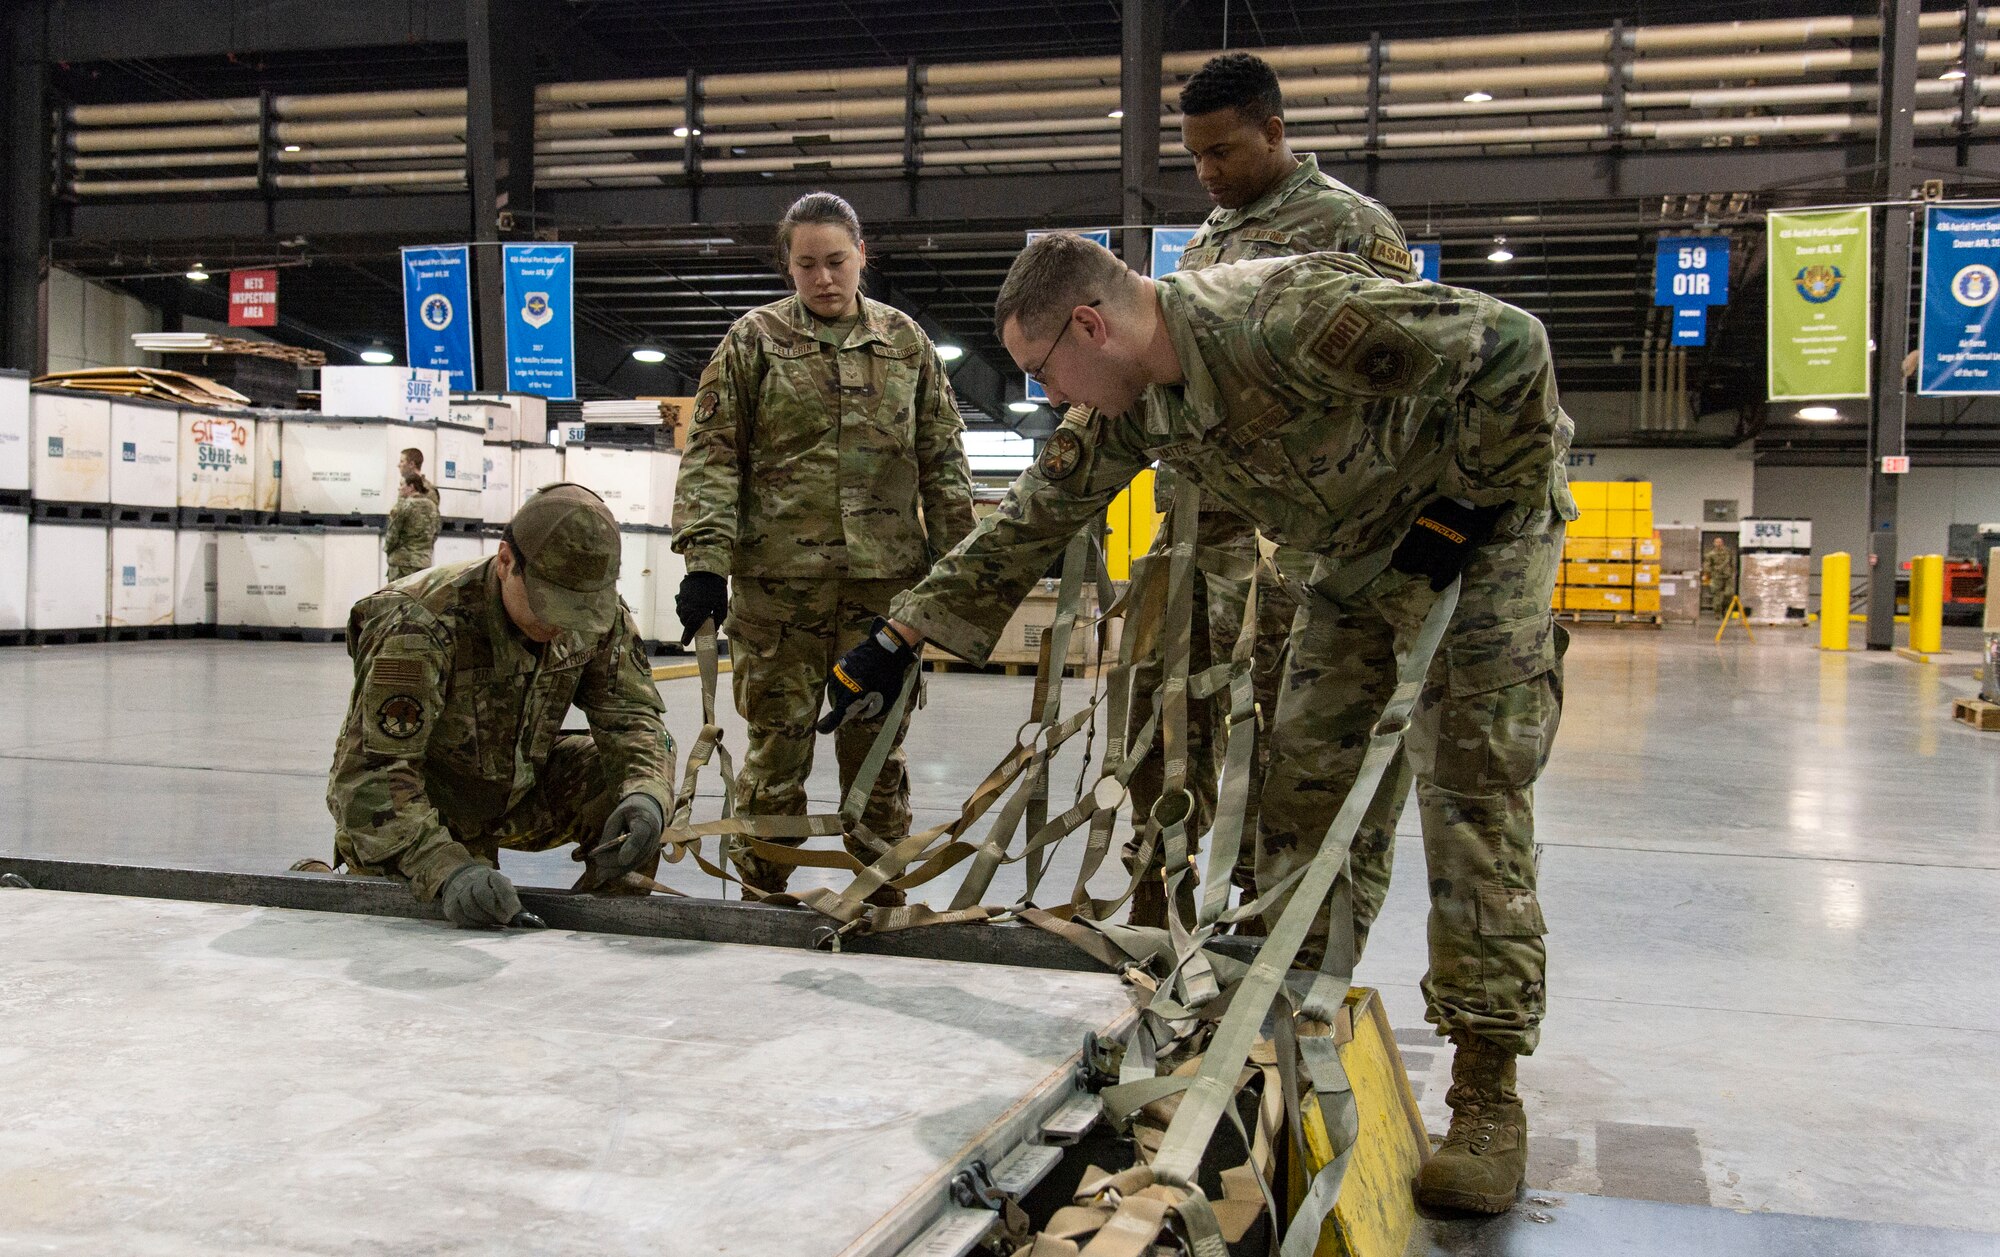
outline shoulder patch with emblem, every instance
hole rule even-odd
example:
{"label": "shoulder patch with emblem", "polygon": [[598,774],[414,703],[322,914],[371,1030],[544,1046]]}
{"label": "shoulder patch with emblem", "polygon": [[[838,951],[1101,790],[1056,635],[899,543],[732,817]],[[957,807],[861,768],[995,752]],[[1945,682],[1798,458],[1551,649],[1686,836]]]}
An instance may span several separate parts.
{"label": "shoulder patch with emblem", "polygon": [[1359,391],[1378,396],[1407,394],[1430,373],[1436,359],[1417,339],[1391,321],[1370,314],[1351,301],[1339,308],[1308,352],[1346,379]]}
{"label": "shoulder patch with emblem", "polygon": [[705,424],[714,417],[719,407],[719,392],[712,388],[703,388],[698,395],[690,425],[700,425]]}
{"label": "shoulder patch with emblem", "polygon": [[1398,270],[1406,274],[1415,274],[1416,268],[1411,252],[1386,237],[1377,236],[1372,238],[1366,250],[1366,255],[1370,260]]}
{"label": "shoulder patch with emblem", "polygon": [[377,709],[375,718],[378,729],[386,736],[401,741],[412,739],[421,732],[425,723],[424,705],[415,696],[407,694],[394,694],[383,700]]}
{"label": "shoulder patch with emblem", "polygon": [[1037,472],[1043,479],[1053,482],[1061,481],[1074,473],[1082,463],[1084,451],[1081,439],[1074,430],[1068,427],[1060,427],[1046,439],[1037,461]]}

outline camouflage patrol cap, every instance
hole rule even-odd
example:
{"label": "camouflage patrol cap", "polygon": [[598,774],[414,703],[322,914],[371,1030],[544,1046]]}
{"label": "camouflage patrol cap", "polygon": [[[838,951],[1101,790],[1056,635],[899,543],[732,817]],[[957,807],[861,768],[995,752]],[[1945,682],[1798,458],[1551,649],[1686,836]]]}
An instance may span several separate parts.
{"label": "camouflage patrol cap", "polygon": [[570,482],[546,485],[523,503],[507,526],[506,535],[521,558],[529,603],[537,618],[556,627],[590,637],[602,636],[615,622],[618,606],[616,585],[622,545],[616,521],[602,499],[588,488]]}

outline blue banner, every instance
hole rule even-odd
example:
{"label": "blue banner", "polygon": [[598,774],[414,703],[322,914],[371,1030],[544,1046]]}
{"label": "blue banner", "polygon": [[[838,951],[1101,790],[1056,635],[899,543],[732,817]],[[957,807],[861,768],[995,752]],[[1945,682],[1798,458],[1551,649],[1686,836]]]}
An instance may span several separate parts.
{"label": "blue banner", "polygon": [[1995,326],[2000,294],[2000,207],[1967,209],[1933,206],[1927,208],[1918,392],[1927,395],[2000,394],[2000,326]]}
{"label": "blue banner", "polygon": [[402,253],[405,309],[406,361],[412,367],[447,371],[452,392],[470,391],[475,387],[472,310],[469,250],[466,246],[403,248]]}
{"label": "blue banner", "polygon": [[1706,342],[1706,321],[1707,307],[1703,306],[1675,307],[1673,319],[1672,342],[1676,347],[1703,346]]}
{"label": "blue banner", "polygon": [[575,398],[575,362],[573,332],[573,246],[569,244],[503,244],[504,297],[506,305],[506,390],[560,400]]}
{"label": "blue banner", "polygon": [[[1109,249],[1111,247],[1111,229],[1107,228],[1078,230],[1074,233]],[[1046,392],[1033,379],[1026,379],[1025,399],[1030,402],[1045,403],[1048,399]],[[1026,237],[1029,242],[1049,232],[1044,231],[1032,231],[1027,233]]]}
{"label": "blue banner", "polygon": [[1680,308],[1728,304],[1729,242],[1728,237],[1662,237],[1656,247],[1655,304]]}
{"label": "blue banner", "polygon": [[1192,228],[1154,227],[1151,234],[1152,246],[1150,275],[1154,278],[1177,271],[1183,253],[1198,229]]}
{"label": "blue banner", "polygon": [[1441,246],[1439,242],[1419,242],[1410,244],[1408,247],[1420,279],[1440,283]]}

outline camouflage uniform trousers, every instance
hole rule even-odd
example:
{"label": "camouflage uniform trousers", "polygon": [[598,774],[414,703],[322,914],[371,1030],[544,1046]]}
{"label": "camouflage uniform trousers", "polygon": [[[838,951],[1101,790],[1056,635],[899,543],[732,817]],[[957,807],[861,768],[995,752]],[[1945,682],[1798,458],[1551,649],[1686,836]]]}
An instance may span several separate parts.
{"label": "camouflage uniform trousers", "polygon": [[[1258,624],[1253,671],[1254,696],[1261,716],[1242,831],[1245,837],[1231,878],[1246,902],[1255,896],[1255,837],[1271,756],[1271,730],[1277,710],[1287,642],[1299,606],[1287,587],[1267,580],[1258,583]],[[1353,851],[1358,900],[1367,903],[1369,920],[1378,913],[1389,884],[1394,832],[1411,785],[1407,758],[1399,752],[1385,777],[1384,788],[1357,835]],[[1209,831],[1217,808],[1221,755],[1227,746],[1228,695],[1225,689],[1207,703],[1190,703],[1187,787],[1194,803],[1189,832],[1196,837]],[[1249,583],[1210,576],[1195,589],[1190,674],[1233,654],[1247,602]],[[1197,544],[1251,561],[1258,557],[1256,531],[1231,512],[1203,510],[1197,524]],[[1163,758],[1158,738],[1130,782],[1135,818],[1147,816],[1162,790]],[[1135,667],[1134,706],[1127,737],[1136,734],[1152,709],[1138,697],[1156,695],[1163,677],[1163,664],[1156,654]],[[1285,576],[1303,580],[1310,566],[1310,557],[1280,550],[1278,563]],[[1128,843],[1123,855],[1128,870],[1134,869],[1135,848]],[[1149,866],[1161,867],[1157,850]]]}
{"label": "camouflage uniform trousers", "polygon": [[[1532,792],[1557,733],[1562,700],[1561,656],[1568,639],[1549,611],[1565,525],[1552,511],[1515,510],[1464,572],[1460,603],[1424,685],[1404,744],[1417,784],[1432,906],[1428,926],[1430,968],[1423,982],[1428,1018],[1443,1033],[1473,1033],[1522,1056],[1535,1047],[1545,1004],[1545,928],[1536,893]],[[1391,571],[1340,602],[1314,593],[1297,618],[1279,709],[1258,840],[1258,879],[1268,886],[1313,857],[1361,765],[1370,729],[1395,687],[1395,659],[1413,644],[1434,597],[1426,580]],[[1381,898],[1365,886],[1353,891],[1357,941],[1364,943]],[[1298,963],[1316,967],[1325,949],[1328,917],[1315,922]],[[1358,854],[1355,868],[1387,867],[1388,850]]]}
{"label": "camouflage uniform trousers", "polygon": [[[891,600],[914,579],[862,580],[734,578],[728,623],[735,702],[748,727],[748,746],[738,778],[738,813],[747,816],[798,816],[807,814],[806,782],[811,770],[826,678],[835,660],[868,637],[877,616],[885,616]],[[909,728],[908,710],[861,817],[877,839],[892,842],[908,835],[911,818],[907,761],[901,746]],[[843,799],[883,726],[878,720],[848,722],[833,735]],[[734,858],[744,883],[767,894],[785,890],[791,869],[748,854]],[[872,863],[876,854],[850,837],[846,850],[865,863]]]}
{"label": "camouflage uniform trousers", "polygon": [[[605,779],[600,750],[588,734],[559,735],[544,762],[536,767],[534,784],[519,801],[498,816],[482,820],[440,814],[453,838],[484,863],[498,868],[498,850],[544,851],[576,843],[578,856],[601,840],[603,826],[617,802],[615,784]],[[391,876],[396,870],[369,867],[356,860],[344,834],[336,833],[336,863],[344,863],[352,873]],[[648,893],[614,884],[600,889],[601,894],[641,894]],[[636,870],[649,878],[657,873],[658,855]],[[598,873],[596,861],[587,861],[585,878]]]}

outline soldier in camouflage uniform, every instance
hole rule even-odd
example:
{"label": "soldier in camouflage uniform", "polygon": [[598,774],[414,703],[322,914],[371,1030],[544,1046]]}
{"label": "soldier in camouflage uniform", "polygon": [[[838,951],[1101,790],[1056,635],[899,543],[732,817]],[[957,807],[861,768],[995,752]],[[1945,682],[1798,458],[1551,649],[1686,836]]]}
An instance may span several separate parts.
{"label": "soldier in camouflage uniform", "polygon": [[441,505],[441,496],[435,485],[423,477],[424,454],[419,448],[409,447],[400,452],[398,467],[399,476],[405,477],[416,474],[422,482],[422,494],[434,505]]}
{"label": "soldier in camouflage uniform", "polygon": [[[1188,475],[1279,543],[1315,554],[1315,571],[1292,636],[1258,838],[1257,881],[1268,887],[1313,858],[1361,763],[1369,732],[1395,685],[1394,659],[1408,650],[1437,593],[1461,578],[1460,602],[1411,720],[1407,747],[1417,778],[1431,893],[1428,1018],[1455,1041],[1452,1129],[1421,1175],[1418,1197],[1429,1204],[1499,1212],[1511,1205],[1525,1171],[1526,1121],[1514,1083],[1515,1056],[1533,1051],[1545,1003],[1543,921],[1536,890],[1531,793],[1560,721],[1562,633],[1550,610],[1565,523],[1576,515],[1563,467],[1574,426],[1559,406],[1545,331],[1531,315],[1480,294],[1432,283],[1386,281],[1346,254],[1234,263],[1148,281],[1132,275],[1107,251],[1070,234],[1040,237],[1013,264],[995,313],[1008,352],[1043,382],[1052,400],[1095,408],[1072,411],[998,510],[894,607],[885,629],[915,649],[927,637],[976,660],[991,650],[1012,608],[1070,537],[1155,457]],[[896,682],[895,670],[852,651],[831,680],[866,702]],[[1322,914],[1299,961],[1316,966],[1329,936]]]}
{"label": "soldier in camouflage uniform", "polygon": [[[779,228],[779,251],[796,295],[753,311],[736,321],[701,377],[675,498],[675,549],[687,559],[677,610],[689,637],[705,622],[727,623],[737,708],[748,724],[748,748],[738,782],[738,811],[749,816],[803,816],[823,677],[834,658],[865,636],[873,619],[972,528],[971,485],[954,395],[934,347],[912,318],[858,293],[866,251],[853,210],[837,196],[816,192],[796,202]],[[908,716],[861,819],[871,833],[889,842],[907,835],[910,821],[908,774],[901,743]],[[834,739],[842,793],[846,793],[881,727],[879,720],[849,724]],[[790,869],[741,851],[734,856],[748,899],[784,891]],[[872,863],[873,852],[849,836],[848,851]],[[900,892],[885,887],[876,902],[900,901]]]}
{"label": "soldier in camouflage uniform", "polygon": [[387,565],[387,580],[392,582],[430,567],[432,563],[434,543],[440,527],[438,507],[420,473],[411,472],[403,475],[397,500],[388,517],[383,539]]}
{"label": "soldier in camouflage uniform", "polygon": [[1709,550],[1704,553],[1702,577],[1711,609],[1719,617],[1726,614],[1730,601],[1736,597],[1737,564],[1735,555],[1730,550],[1724,537],[1716,536]]}
{"label": "soldier in camouflage uniform", "polygon": [[[512,885],[497,870],[498,849],[544,850],[570,843],[590,846],[582,887],[615,886],[621,873],[654,871],[672,796],[673,749],[637,627],[614,591],[621,547],[615,521],[601,500],[580,485],[550,485],[521,506],[498,555],[430,570],[359,601],[350,615],[347,637],[356,681],[329,777],[328,804],[336,824],[335,856],[350,872],[403,878],[421,901],[441,900],[446,916],[461,926],[510,925],[522,911]],[[588,717],[589,736],[558,736],[572,702]]]}
{"label": "soldier in camouflage uniform", "polygon": [[[1416,273],[1400,227],[1386,208],[1320,171],[1315,156],[1295,157],[1286,140],[1281,89],[1272,67],[1251,53],[1230,53],[1211,58],[1180,91],[1183,145],[1195,158],[1197,176],[1217,207],[1187,244],[1178,268],[1187,272],[1227,262],[1327,251],[1355,254],[1388,278],[1411,279]],[[1243,833],[1253,834],[1270,757],[1269,727],[1277,709],[1282,655],[1298,605],[1282,585],[1261,581],[1253,681],[1262,719],[1249,786]],[[1388,890],[1395,827],[1411,785],[1406,759],[1399,753],[1353,846],[1357,917],[1372,923]],[[1229,658],[1241,629],[1248,584],[1211,575],[1196,588],[1189,671]],[[1221,731],[1228,703],[1226,690],[1211,702],[1189,704],[1187,788],[1195,806],[1187,831],[1197,837],[1212,825],[1217,796]],[[1196,544],[1254,563],[1258,556],[1256,530],[1246,519],[1209,497],[1201,499]],[[1148,815],[1161,790],[1163,749],[1157,740],[1131,779],[1135,816]],[[1165,924],[1161,882],[1150,876],[1134,896],[1131,920],[1136,924]],[[1157,655],[1136,670],[1133,693],[1151,695],[1159,690],[1162,668]],[[1233,878],[1246,899],[1254,898],[1253,849],[1246,843]],[[1276,565],[1298,581],[1309,576],[1312,556],[1281,549]],[[1171,499],[1171,474],[1162,473],[1156,479],[1156,507],[1164,512]],[[1151,708],[1135,702],[1128,734],[1136,734]],[[1170,531],[1163,528],[1155,551],[1163,551]]]}

